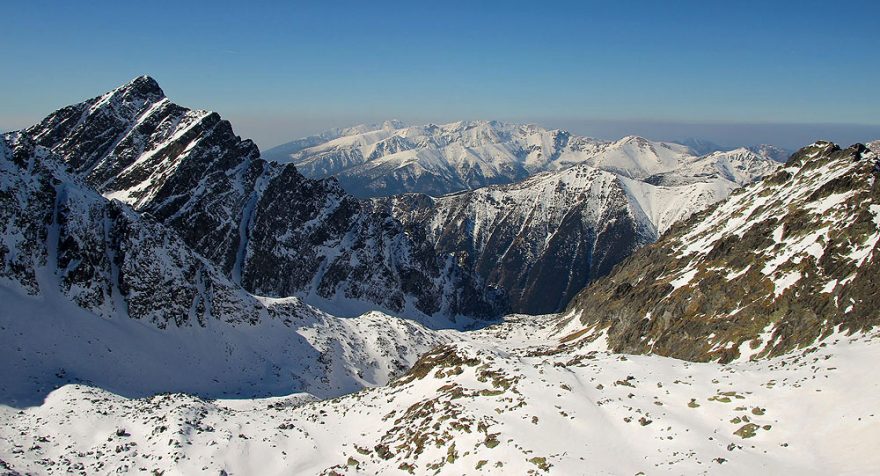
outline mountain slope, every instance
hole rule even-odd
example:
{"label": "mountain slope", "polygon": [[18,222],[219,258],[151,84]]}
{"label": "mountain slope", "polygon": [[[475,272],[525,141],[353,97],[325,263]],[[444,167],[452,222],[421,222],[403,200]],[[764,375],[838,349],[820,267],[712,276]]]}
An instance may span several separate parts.
{"label": "mountain slope", "polygon": [[379,309],[446,327],[457,316],[493,317],[501,308],[493,293],[447,257],[439,256],[428,244],[412,239],[394,219],[345,194],[335,180],[311,180],[301,176],[294,166],[265,162],[254,144],[235,135],[229,123],[215,113],[189,110],[171,103],[152,78],[142,77],[92,100],[57,111],[22,134],[60,157],[73,172],[108,198],[121,200],[175,230],[191,248],[213,262],[233,281],[258,294],[279,297],[295,295],[344,315],[356,315],[370,309]]}
{"label": "mountain slope", "polygon": [[442,337],[416,324],[375,313],[353,319],[340,319],[306,306],[297,299],[256,298],[228,280],[219,268],[192,250],[172,230],[118,202],[107,200],[69,172],[63,159],[19,132],[0,139],[0,292],[0,358],[4,363],[0,376],[0,403],[17,406],[39,404],[48,392],[68,382],[85,382],[129,396],[144,396],[166,391],[184,391],[204,396],[266,396],[304,392],[324,398],[351,392],[368,385],[380,385],[409,367],[419,354],[442,341]]}
{"label": "mountain slope", "polygon": [[580,322],[580,336],[605,336],[611,350],[633,353],[653,353],[691,360],[718,360],[779,355],[837,332],[865,331],[878,324],[876,284],[880,263],[874,255],[880,235],[880,197],[876,183],[878,173],[877,156],[860,143],[842,151],[832,143],[818,142],[795,153],[783,169],[759,183],[733,194],[728,200],[676,227],[656,243],[637,252],[606,277],[586,288],[571,303],[567,317]]}

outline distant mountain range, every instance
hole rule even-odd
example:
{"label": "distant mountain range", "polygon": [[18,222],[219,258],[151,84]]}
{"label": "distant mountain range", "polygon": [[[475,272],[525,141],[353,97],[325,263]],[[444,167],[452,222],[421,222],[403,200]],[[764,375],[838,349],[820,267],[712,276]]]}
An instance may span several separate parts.
{"label": "distant mountain range", "polygon": [[[312,178],[337,177],[348,192],[360,197],[375,197],[415,192],[438,196],[487,186],[514,183],[537,173],[560,170],[580,163],[634,178],[644,178],[652,174],[669,172],[712,152],[733,150],[691,139],[690,146],[664,142],[655,142],[633,136],[616,141],[606,141],[577,136],[562,130],[549,130],[533,125],[512,124],[493,121],[458,122],[442,125],[407,126],[397,121],[388,121],[379,125],[363,125],[345,129],[337,129],[288,143],[266,151],[263,157],[282,163],[294,163],[305,176]],[[747,150],[761,157],[784,162],[788,153],[774,146],[762,145]]]}

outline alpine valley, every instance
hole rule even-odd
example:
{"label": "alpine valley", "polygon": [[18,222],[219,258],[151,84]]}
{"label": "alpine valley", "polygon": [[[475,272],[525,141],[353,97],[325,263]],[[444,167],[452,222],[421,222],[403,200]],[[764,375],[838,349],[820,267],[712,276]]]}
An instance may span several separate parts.
{"label": "alpine valley", "polygon": [[0,159],[0,474],[745,474],[864,474],[880,468],[880,386],[877,282],[880,277],[880,144],[842,146],[819,140],[790,155],[770,145],[725,149],[695,139],[683,145],[631,136],[611,142],[533,126],[481,121],[409,127],[397,121],[334,130],[279,146],[262,156],[253,141],[241,139],[217,113],[187,109],[170,101],[155,80],[144,75],[93,99],[59,109],[32,127],[1,135]]}

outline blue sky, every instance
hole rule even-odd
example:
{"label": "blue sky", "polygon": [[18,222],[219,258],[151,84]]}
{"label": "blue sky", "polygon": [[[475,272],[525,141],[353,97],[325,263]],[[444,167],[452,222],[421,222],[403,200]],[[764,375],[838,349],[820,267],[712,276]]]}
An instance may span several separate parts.
{"label": "blue sky", "polygon": [[31,124],[58,107],[100,94],[143,73],[155,77],[172,100],[186,106],[216,110],[231,121],[241,135],[254,138],[263,148],[330,127],[395,118],[414,123],[480,119],[532,122],[606,138],[634,133],[661,140],[698,136],[724,143],[774,142],[791,148],[821,136],[843,142],[880,138],[880,30],[874,26],[880,15],[880,2],[751,1],[455,2],[225,2],[57,2],[1,0],[0,35],[3,70],[0,74],[0,130],[11,130]]}

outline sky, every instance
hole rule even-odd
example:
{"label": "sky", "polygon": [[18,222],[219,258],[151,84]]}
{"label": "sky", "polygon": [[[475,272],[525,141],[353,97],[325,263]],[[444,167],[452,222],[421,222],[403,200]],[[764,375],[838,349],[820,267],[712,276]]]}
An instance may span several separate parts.
{"label": "sky", "polygon": [[394,118],[415,124],[485,119],[533,123],[606,139],[636,134],[663,141],[696,137],[727,145],[773,143],[791,149],[822,138],[848,143],[880,138],[880,30],[874,26],[880,13],[879,1],[566,1],[317,2],[213,1],[88,2],[0,0],[0,131],[30,126],[55,109],[98,95],[145,73],[155,78],[173,101],[188,107],[214,110],[231,121],[238,135],[253,138],[262,149],[326,129]]}

